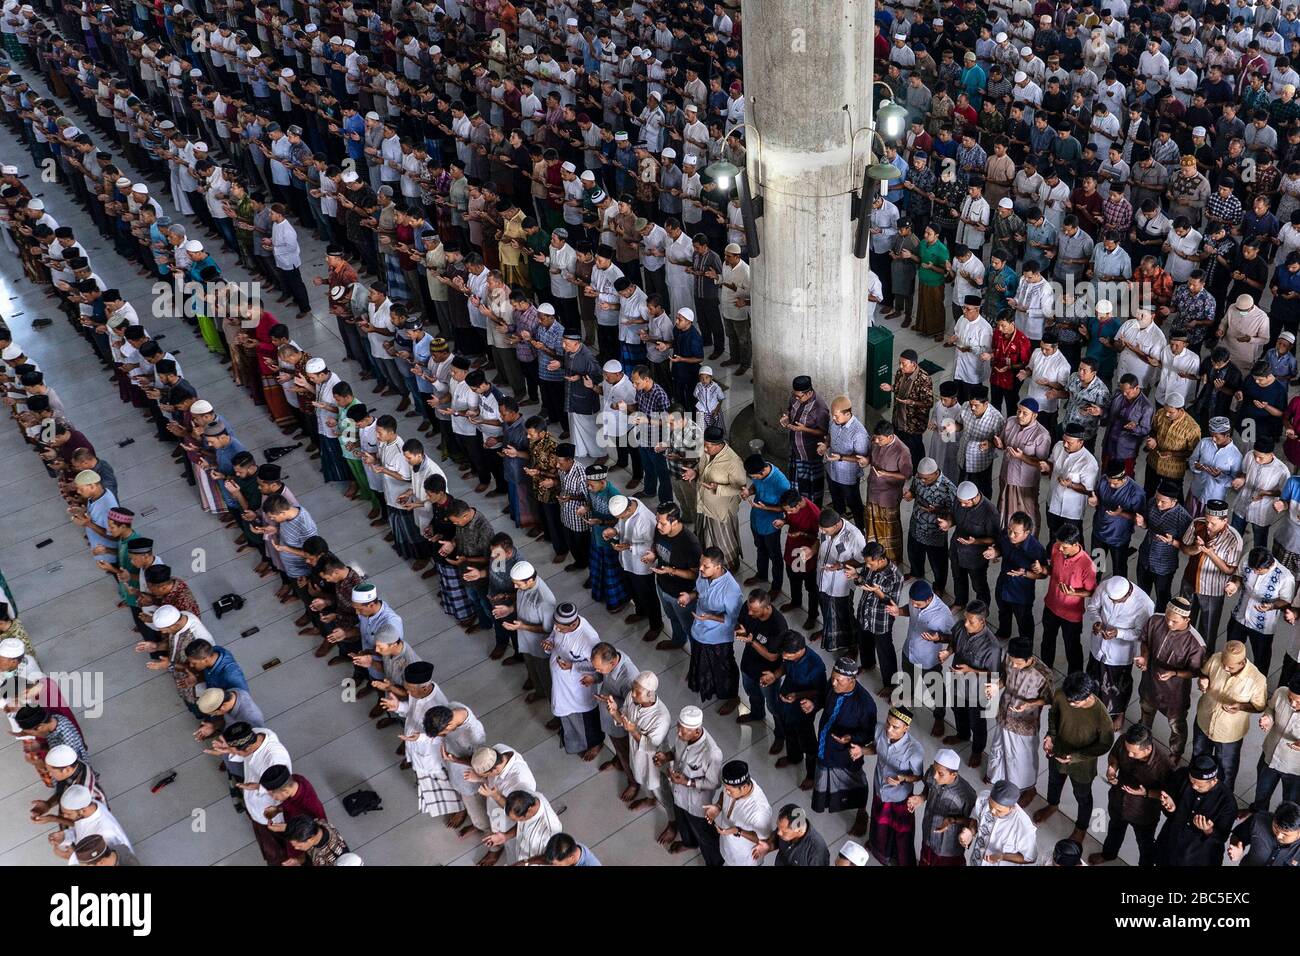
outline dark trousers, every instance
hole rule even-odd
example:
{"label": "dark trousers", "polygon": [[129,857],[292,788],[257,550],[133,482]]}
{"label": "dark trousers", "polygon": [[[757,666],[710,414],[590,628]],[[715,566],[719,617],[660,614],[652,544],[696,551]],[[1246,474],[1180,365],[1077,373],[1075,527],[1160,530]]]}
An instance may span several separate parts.
{"label": "dark trousers", "polygon": [[963,740],[971,739],[973,755],[978,756],[983,753],[987,744],[987,721],[984,715],[982,706],[959,705],[953,707],[956,730],[956,735]]}
{"label": "dark trousers", "polygon": [[1270,672],[1272,651],[1273,635],[1262,633],[1246,627],[1234,618],[1230,618],[1228,623],[1227,636],[1229,640],[1237,640],[1249,646],[1252,660],[1261,673],[1267,676]]}
{"label": "dark trousers", "polygon": [[943,593],[947,591],[949,561],[946,545],[923,545],[909,534],[907,540],[907,555],[910,574],[917,578],[924,578],[927,558],[931,569],[931,583],[936,593]]}
{"label": "dark trousers", "polygon": [[1220,764],[1220,777],[1231,793],[1235,790],[1235,782],[1239,767],[1243,740],[1226,743],[1213,742],[1201,729],[1198,723],[1193,723],[1192,757],[1208,754],[1215,756]]}
{"label": "dark trousers", "polygon": [[[1300,802],[1300,775],[1283,773],[1269,767],[1261,756],[1257,766],[1257,782],[1254,800],[1251,805],[1251,811],[1260,811],[1267,810],[1274,792],[1281,783],[1283,801]],[[1278,746],[1286,746],[1285,742],[1279,742]]]}
{"label": "dark trousers", "polygon": [[644,471],[642,459],[638,449],[631,448],[621,439],[616,450],[616,468],[630,468],[632,480],[638,482],[642,480]]}
{"label": "dark trousers", "polygon": [[590,553],[590,533],[585,530],[575,531],[565,526],[564,533],[569,552],[578,569],[588,568]]}
{"label": "dark trousers", "polygon": [[1139,561],[1136,578],[1136,582],[1139,589],[1147,593],[1154,601],[1157,612],[1162,612],[1171,597],[1172,591],[1173,571],[1163,574],[1156,574],[1150,571],[1143,562]]}
{"label": "dark trousers", "polygon": [[1204,640],[1208,651],[1212,653],[1217,643],[1217,636],[1222,616],[1224,604],[1224,595],[1208,596],[1197,594],[1193,588],[1184,583],[1181,594],[1192,602],[1192,623]]}
{"label": "dark trousers", "polygon": [[1091,544],[1094,554],[1099,550],[1106,554],[1110,562],[1109,574],[1127,578],[1128,574],[1128,557],[1131,549],[1127,546],[1115,546],[1109,545],[1099,539],[1094,531],[1091,540]]}
{"label": "dark trousers", "polygon": [[720,850],[720,840],[716,828],[704,818],[689,814],[679,807],[674,807],[675,822],[678,838],[685,846],[700,850],[707,866],[714,867],[724,866],[724,862]]}
{"label": "dark trousers", "polygon": [[988,578],[988,566],[987,562],[976,568],[962,568],[954,557],[952,564],[954,599],[955,603],[965,605],[970,599],[970,591],[974,589],[975,597],[987,604],[991,599],[991,593]]}
{"label": "dark trousers", "polygon": [[924,436],[921,434],[898,430],[896,433],[898,437],[909,450],[912,456],[912,461],[917,464],[925,457],[924,444],[923,440]]}
{"label": "dark trousers", "polygon": [[807,600],[806,604],[809,622],[814,622],[819,618],[820,606],[819,596],[817,588],[815,568],[811,562],[803,571],[796,571],[792,568],[787,567],[789,575],[791,602],[798,606],[802,606],[803,592],[807,591]]}
{"label": "dark trousers", "polygon": [[1042,639],[1039,657],[1049,668],[1054,665],[1058,632],[1062,635],[1067,663],[1067,673],[1079,672],[1083,666],[1083,655],[1081,642],[1082,622],[1075,622],[1064,620],[1045,607],[1043,611],[1042,630]]}
{"label": "dark trousers", "polygon": [[854,523],[861,531],[864,527],[864,507],[860,491],[860,484],[856,482],[849,484],[839,483],[828,477],[829,489],[833,508],[846,518]]}
{"label": "dark trousers", "polygon": [[634,600],[636,612],[646,618],[651,628],[657,630],[662,628],[663,622],[662,608],[658,599],[655,574],[631,574],[624,572],[624,579]]}
{"label": "dark trousers", "polygon": [[863,667],[869,669],[879,663],[881,678],[886,687],[893,685],[895,676],[898,671],[898,658],[893,639],[892,631],[874,633],[858,628],[859,652],[859,661]]}
{"label": "dark trousers", "polygon": [[1047,803],[1053,806],[1059,806],[1065,782],[1068,778],[1076,800],[1077,808],[1074,827],[1087,831],[1089,825],[1094,804],[1091,781],[1083,782],[1067,777],[1058,761],[1048,757],[1048,782]]}
{"label": "dark trousers", "polygon": [[640,497],[647,500],[652,496],[656,496],[661,504],[674,501],[671,482],[666,456],[652,448],[643,446],[637,449],[642,463],[644,482]]}
{"label": "dark trousers", "polygon": [[794,717],[787,711],[782,721],[785,727],[786,757],[792,763],[804,762],[807,776],[812,778],[815,769],[818,745],[818,737],[816,727],[816,714],[805,714],[801,711]]}
{"label": "dark trousers", "polygon": [[762,579],[768,579],[768,565],[771,565],[771,591],[780,591],[783,585],[784,567],[782,549],[780,529],[768,534],[760,534],[753,529],[753,537],[756,549],[756,576]]}
{"label": "dark trousers", "polygon": [[703,346],[711,350],[715,357],[723,351],[726,343],[720,311],[719,299],[703,299],[696,297],[695,302],[695,308],[699,330],[703,340]]}
{"label": "dark trousers", "polygon": [[977,488],[983,496],[996,500],[992,486],[992,470],[991,466],[974,472],[961,469],[960,475],[963,480],[968,480],[975,484]]}
{"label": "dark trousers", "polygon": [[996,601],[999,617],[996,635],[999,639],[1005,641],[1010,639],[1012,631],[1012,623],[1015,623],[1018,636],[1032,640],[1035,632],[1035,625],[1033,617],[1033,605],[1007,602],[999,597]]}
{"label": "dark trousers", "polygon": [[1149,868],[1152,864],[1157,824],[1133,824],[1122,816],[1122,803],[1123,791],[1117,787],[1111,790],[1108,812],[1108,828],[1101,852],[1104,859],[1111,860],[1117,859],[1127,831],[1132,826],[1139,851],[1138,866]]}
{"label": "dark trousers", "polygon": [[541,502],[545,533],[556,555],[562,557],[568,554],[568,543],[561,517],[561,507],[558,501]]}
{"label": "dark trousers", "polygon": [[559,424],[564,432],[568,431],[567,419],[564,408],[564,396],[565,384],[564,380],[556,381],[551,381],[542,378],[539,382],[542,404],[547,419],[550,423]]}
{"label": "dark trousers", "polygon": [[277,271],[280,277],[282,285],[293,298],[296,305],[301,312],[310,311],[310,300],[299,268],[281,269],[277,267]]}

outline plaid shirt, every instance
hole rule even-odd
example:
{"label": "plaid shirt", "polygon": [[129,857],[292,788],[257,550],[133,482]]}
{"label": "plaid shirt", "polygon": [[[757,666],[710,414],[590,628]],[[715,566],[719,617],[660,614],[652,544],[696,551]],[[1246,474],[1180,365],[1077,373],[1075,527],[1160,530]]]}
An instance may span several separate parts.
{"label": "plaid shirt", "polygon": [[578,500],[566,500],[561,503],[562,523],[572,531],[589,531],[588,527],[583,516],[578,514],[578,508],[586,504],[587,490],[584,468],[575,461],[569,471],[561,476],[560,493],[564,495],[578,496]]}
{"label": "plaid shirt", "polygon": [[46,736],[46,745],[49,750],[61,744],[69,746],[76,754],[79,760],[89,763],[89,753],[81,734],[69,718],[60,714],[52,714],[56,728]]}
{"label": "plaid shirt", "polygon": [[1229,226],[1230,230],[1240,225],[1243,215],[1242,204],[1236,196],[1230,193],[1226,199],[1216,193],[1207,200],[1206,209],[1207,215],[1225,222]]}
{"label": "plaid shirt", "polygon": [[1126,234],[1132,225],[1133,209],[1126,197],[1116,190],[1112,190],[1102,206],[1103,224],[1106,229],[1118,231],[1122,234]]}
{"label": "plaid shirt", "polygon": [[[872,634],[891,634],[894,619],[886,610],[887,605],[898,601],[903,578],[902,573],[894,562],[888,561],[880,571],[872,571],[864,565],[859,573],[858,586],[862,592],[857,608],[857,621],[865,632]],[[877,597],[873,592],[866,590],[866,586],[879,586],[883,592],[884,598]]]}
{"label": "plaid shirt", "polygon": [[340,857],[349,852],[349,848],[339,832],[333,825],[322,819],[317,819],[316,823],[325,831],[325,836],[317,845],[307,850],[306,855],[309,865],[314,866],[334,866]]}
{"label": "plaid shirt", "polygon": [[660,385],[655,384],[649,389],[637,391],[636,406],[638,412],[650,418],[668,411],[670,405],[670,401],[666,392]]}
{"label": "plaid shirt", "polygon": [[[801,402],[792,397],[787,408],[787,416],[790,423],[803,425],[826,432],[829,428],[829,414],[828,407],[822,398],[814,392],[812,398],[807,401]],[[821,439],[804,432],[790,431],[791,459],[810,460],[817,459],[816,446]]]}
{"label": "plaid shirt", "polygon": [[[527,331],[532,338],[537,336],[540,325],[536,308],[530,304],[524,310],[514,309],[513,314],[513,332],[517,335]],[[537,358],[537,352],[533,346],[521,338],[515,347],[518,360],[522,362],[530,362]]]}
{"label": "plaid shirt", "polygon": [[[539,321],[533,337],[540,344],[554,354],[548,354],[538,350],[538,369],[539,379],[543,381],[562,381],[564,376],[563,359],[563,345],[564,329],[561,323],[557,320],[552,322],[549,328],[542,327]],[[562,368],[554,371],[548,369],[548,363],[559,356]]]}
{"label": "plaid shirt", "polygon": [[992,437],[1000,433],[1006,420],[1004,414],[989,404],[982,416],[976,417],[969,405],[964,406],[960,417],[962,446],[961,453],[961,461],[966,472],[979,472],[991,467],[996,451],[992,441]]}
{"label": "plaid shirt", "polygon": [[[937,511],[952,511],[956,504],[956,486],[949,478],[941,474],[933,483],[928,485],[916,476],[911,480],[908,487],[913,496],[914,505],[910,517],[909,534],[917,543],[928,546],[946,546],[948,535],[938,525]],[[934,511],[926,510],[931,507]]]}

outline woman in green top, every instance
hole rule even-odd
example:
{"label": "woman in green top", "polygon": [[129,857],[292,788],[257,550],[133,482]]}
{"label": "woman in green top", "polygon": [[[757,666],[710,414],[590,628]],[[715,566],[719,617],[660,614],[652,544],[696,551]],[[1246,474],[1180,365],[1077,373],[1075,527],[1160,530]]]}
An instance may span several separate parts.
{"label": "woman in green top", "polygon": [[918,281],[917,313],[915,329],[918,334],[934,336],[935,341],[941,341],[945,326],[944,291],[950,259],[949,251],[932,225],[926,225],[917,253],[919,261],[917,277]]}

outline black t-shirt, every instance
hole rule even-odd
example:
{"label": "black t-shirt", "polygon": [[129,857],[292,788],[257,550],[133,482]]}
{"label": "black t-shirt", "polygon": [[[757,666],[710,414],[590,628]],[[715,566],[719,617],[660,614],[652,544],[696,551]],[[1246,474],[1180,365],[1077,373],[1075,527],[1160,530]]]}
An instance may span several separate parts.
{"label": "black t-shirt", "polygon": [[[738,619],[738,624],[755,637],[755,641],[769,651],[771,643],[789,628],[783,614],[774,607],[766,620],[760,622],[749,613],[747,602],[743,607]],[[740,664],[741,673],[757,680],[763,671],[775,669],[780,666],[780,660],[770,661],[760,655],[754,648],[753,644],[745,643]]]}
{"label": "black t-shirt", "polygon": [[[700,545],[692,533],[684,528],[671,538],[657,530],[654,536],[654,552],[660,565],[680,570],[692,569],[698,571],[702,552]],[[665,594],[674,597],[695,589],[695,576],[688,578],[675,575],[662,574],[656,576],[659,590]]]}

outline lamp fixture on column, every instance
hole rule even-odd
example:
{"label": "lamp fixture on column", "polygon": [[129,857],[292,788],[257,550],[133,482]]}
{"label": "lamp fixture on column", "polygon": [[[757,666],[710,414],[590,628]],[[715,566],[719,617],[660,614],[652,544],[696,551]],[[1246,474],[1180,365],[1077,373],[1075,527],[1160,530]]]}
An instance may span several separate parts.
{"label": "lamp fixture on column", "polygon": [[[734,184],[740,202],[743,228],[745,232],[747,249],[750,259],[762,254],[756,222],[763,214],[762,197],[753,195],[749,184],[747,170],[725,160],[718,160],[704,168],[701,178],[706,185],[712,183],[715,188],[729,195]],[[753,128],[751,124],[742,121],[725,133],[724,140],[728,138],[739,128]],[[754,149],[758,149],[758,138],[756,128]]]}

